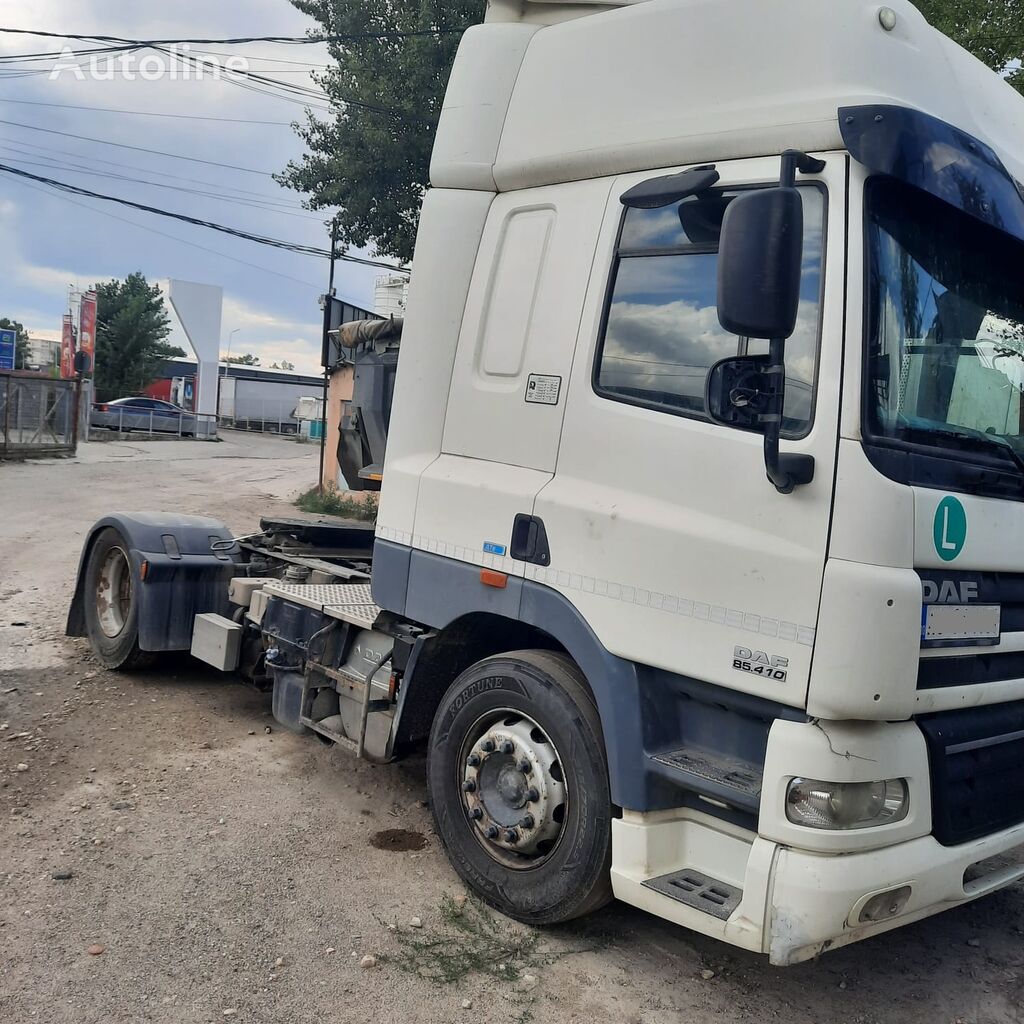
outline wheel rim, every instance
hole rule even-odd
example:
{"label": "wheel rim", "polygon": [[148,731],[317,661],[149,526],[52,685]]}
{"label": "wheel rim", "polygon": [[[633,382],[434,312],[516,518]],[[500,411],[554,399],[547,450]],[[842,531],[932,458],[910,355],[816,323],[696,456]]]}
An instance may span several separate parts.
{"label": "wheel rim", "polygon": [[457,772],[464,810],[475,836],[489,855],[498,862],[516,869],[529,869],[537,866],[551,856],[563,835],[569,803],[569,794],[557,749],[544,730],[533,719],[519,711],[503,708],[477,720],[468,732],[460,753]]}
{"label": "wheel rim", "polygon": [[95,601],[98,622],[104,635],[112,639],[117,637],[124,629],[130,612],[132,597],[132,575],[128,555],[121,547],[113,547],[106,555],[97,578]]}

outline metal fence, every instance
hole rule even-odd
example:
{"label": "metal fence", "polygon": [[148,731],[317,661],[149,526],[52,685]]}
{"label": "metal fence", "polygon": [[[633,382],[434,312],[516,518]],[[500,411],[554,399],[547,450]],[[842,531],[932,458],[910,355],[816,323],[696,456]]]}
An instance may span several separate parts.
{"label": "metal fence", "polygon": [[62,380],[0,372],[0,457],[71,453],[75,450],[76,436],[75,423],[76,385],[74,381]]}
{"label": "metal fence", "polygon": [[120,435],[140,435],[165,438],[190,438],[206,440],[217,439],[217,416],[183,411],[168,411],[112,405],[104,407],[94,407],[90,417],[91,440],[101,439],[107,431]]}

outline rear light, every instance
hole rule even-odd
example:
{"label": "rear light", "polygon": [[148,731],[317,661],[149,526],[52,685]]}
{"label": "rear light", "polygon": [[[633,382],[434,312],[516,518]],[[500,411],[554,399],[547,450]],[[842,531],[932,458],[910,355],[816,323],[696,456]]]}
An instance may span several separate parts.
{"label": "rear light", "polygon": [[94,404],[94,409],[101,412],[108,412],[110,407],[106,404]]}

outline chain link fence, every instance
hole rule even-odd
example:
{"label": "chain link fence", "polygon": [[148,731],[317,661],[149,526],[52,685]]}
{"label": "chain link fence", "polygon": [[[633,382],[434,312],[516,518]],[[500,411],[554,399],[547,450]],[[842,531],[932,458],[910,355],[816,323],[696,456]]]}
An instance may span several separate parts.
{"label": "chain link fence", "polygon": [[75,418],[76,386],[74,381],[60,380],[22,375],[0,371],[0,457],[74,453],[76,440]]}

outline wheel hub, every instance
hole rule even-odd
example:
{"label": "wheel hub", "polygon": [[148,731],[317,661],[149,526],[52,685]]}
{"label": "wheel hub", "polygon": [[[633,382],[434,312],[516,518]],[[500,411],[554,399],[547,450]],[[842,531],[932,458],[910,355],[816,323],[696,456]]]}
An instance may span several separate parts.
{"label": "wheel hub", "polygon": [[117,637],[123,630],[130,612],[132,596],[132,580],[130,564],[126,552],[119,547],[113,547],[108,553],[102,565],[97,579],[95,599],[98,623],[105,636],[112,639]]}
{"label": "wheel hub", "polygon": [[465,758],[462,782],[463,800],[469,819],[487,848],[494,853],[507,853],[531,860],[548,855],[561,833],[567,807],[568,796],[557,751],[544,732],[531,719],[513,712],[503,712],[500,718],[485,725],[470,746]]}

